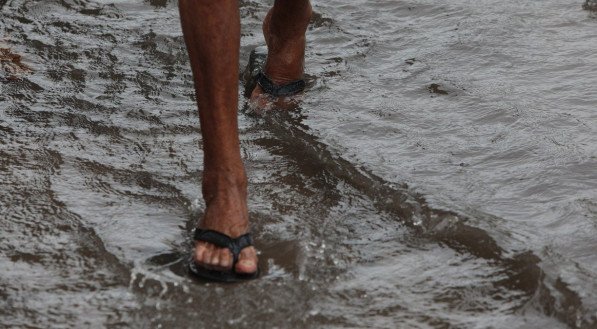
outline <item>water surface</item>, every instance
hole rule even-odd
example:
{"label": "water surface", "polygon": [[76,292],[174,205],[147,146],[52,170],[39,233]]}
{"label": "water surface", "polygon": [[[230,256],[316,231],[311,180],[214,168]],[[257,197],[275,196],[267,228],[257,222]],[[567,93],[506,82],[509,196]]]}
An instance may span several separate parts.
{"label": "water surface", "polygon": [[[264,275],[260,280],[237,285],[207,284],[188,276],[185,265],[192,246],[189,234],[204,209],[200,194],[202,151],[190,69],[178,21],[177,2],[167,0],[1,0],[0,147],[0,326],[12,328],[84,327],[143,328],[597,328],[597,98],[596,16],[579,2],[533,1],[315,1],[315,16],[308,32],[307,73],[315,78],[298,111],[256,117],[242,111],[239,115],[243,155],[249,172],[251,217]],[[243,68],[252,49],[263,44],[259,26],[270,4],[265,2],[241,1]]]}

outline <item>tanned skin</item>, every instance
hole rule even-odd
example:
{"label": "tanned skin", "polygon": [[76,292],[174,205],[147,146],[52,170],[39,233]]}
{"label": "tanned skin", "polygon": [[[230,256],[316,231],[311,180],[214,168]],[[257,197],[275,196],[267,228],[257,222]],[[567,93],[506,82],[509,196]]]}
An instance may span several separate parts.
{"label": "tanned skin", "polygon": [[[235,238],[248,232],[249,222],[247,203],[247,178],[241,156],[237,120],[240,34],[240,21],[238,0],[178,0],[183,33],[189,56],[193,73],[203,141],[204,163],[202,190],[206,208],[198,227],[217,231]],[[312,12],[309,0],[276,0],[273,7],[268,13],[263,24],[263,31],[268,50],[268,56],[264,70],[265,74],[280,85],[303,77],[305,34]],[[230,251],[206,242],[196,242],[194,256],[196,263],[205,268],[224,271],[231,269],[233,261]],[[242,249],[234,270],[238,273],[254,273],[257,269],[257,253],[253,246]],[[261,107],[265,98],[261,89],[258,85],[252,93],[250,101]]]}

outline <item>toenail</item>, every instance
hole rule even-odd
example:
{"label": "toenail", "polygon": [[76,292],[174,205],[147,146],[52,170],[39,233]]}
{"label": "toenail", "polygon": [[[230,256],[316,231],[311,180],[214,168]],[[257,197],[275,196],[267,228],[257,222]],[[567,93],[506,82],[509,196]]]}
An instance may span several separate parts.
{"label": "toenail", "polygon": [[244,260],[240,262],[242,265],[248,266],[251,266],[255,264],[254,261],[248,260]]}

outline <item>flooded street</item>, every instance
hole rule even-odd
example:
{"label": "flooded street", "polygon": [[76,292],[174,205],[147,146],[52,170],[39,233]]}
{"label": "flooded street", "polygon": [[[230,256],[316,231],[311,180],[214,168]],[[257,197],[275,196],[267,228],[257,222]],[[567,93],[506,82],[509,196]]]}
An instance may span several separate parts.
{"label": "flooded street", "polygon": [[[190,276],[186,266],[192,249],[191,232],[203,210],[200,188],[202,167],[201,140],[190,67],[183,42],[176,0],[0,0],[0,328],[597,328],[597,14],[594,1],[577,1],[393,0],[313,1],[315,14],[308,31],[306,70],[311,82],[298,110],[256,116],[248,112],[241,96],[239,120],[242,149],[249,177],[249,202],[252,231],[260,254],[261,279],[231,286],[204,282]],[[241,68],[247,67],[252,50],[264,44],[260,25],[272,2],[242,0]]]}

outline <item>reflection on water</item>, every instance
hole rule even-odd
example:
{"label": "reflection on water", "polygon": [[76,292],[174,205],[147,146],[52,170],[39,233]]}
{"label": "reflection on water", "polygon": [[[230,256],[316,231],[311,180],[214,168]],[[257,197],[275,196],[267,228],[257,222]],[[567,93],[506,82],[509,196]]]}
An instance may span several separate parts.
{"label": "reflection on water", "polygon": [[[310,28],[307,64],[312,84],[299,110],[256,115],[240,112],[242,148],[250,178],[251,219],[265,275],[260,280],[238,285],[207,284],[189,276],[185,265],[191,249],[190,232],[203,207],[199,192],[202,155],[189,66],[181,35],[175,1],[87,0],[40,1],[17,0],[1,4],[4,35],[0,35],[0,181],[4,190],[0,195],[0,323],[2,327],[180,327],[225,328],[229,327],[520,328],[594,328],[597,324],[597,291],[596,120],[594,112],[597,56],[594,51],[596,19],[578,4],[458,1],[446,4],[422,0],[404,1],[315,2],[315,14]],[[246,65],[252,49],[263,44],[259,22],[268,9],[265,3],[243,1],[242,65]]]}

